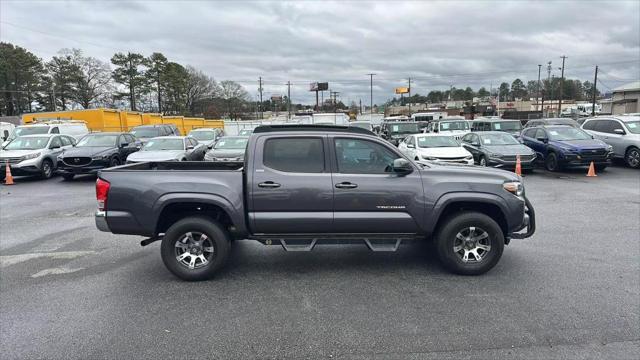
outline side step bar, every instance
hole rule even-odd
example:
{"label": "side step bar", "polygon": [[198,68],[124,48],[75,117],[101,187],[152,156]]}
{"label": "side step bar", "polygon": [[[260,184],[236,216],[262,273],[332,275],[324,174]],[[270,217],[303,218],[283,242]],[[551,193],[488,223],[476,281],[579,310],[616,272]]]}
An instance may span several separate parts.
{"label": "side step bar", "polygon": [[280,245],[286,251],[312,251],[316,245],[341,245],[364,244],[370,250],[376,252],[393,252],[397,251],[403,241],[411,241],[416,240],[416,236],[411,236],[389,237],[385,238],[379,237],[349,237],[345,239],[312,237],[285,237],[257,236],[251,239],[261,242],[265,245]]}

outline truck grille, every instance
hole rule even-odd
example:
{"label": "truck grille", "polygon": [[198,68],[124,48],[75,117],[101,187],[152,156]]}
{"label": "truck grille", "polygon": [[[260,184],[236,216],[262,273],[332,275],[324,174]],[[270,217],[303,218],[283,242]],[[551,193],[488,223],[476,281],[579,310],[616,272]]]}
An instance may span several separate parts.
{"label": "truck grille", "polygon": [[12,164],[16,164],[21,162],[23,158],[19,157],[10,157],[8,158],[2,158],[0,159],[1,163],[0,165],[4,165],[7,163]]}
{"label": "truck grille", "polygon": [[91,157],[64,157],[63,160],[64,164],[68,165],[69,166],[84,166],[90,164],[92,160]]}
{"label": "truck grille", "polygon": [[604,149],[587,149],[589,150],[584,150],[580,151],[580,155],[586,157],[598,156],[602,156],[606,154],[606,150]]}

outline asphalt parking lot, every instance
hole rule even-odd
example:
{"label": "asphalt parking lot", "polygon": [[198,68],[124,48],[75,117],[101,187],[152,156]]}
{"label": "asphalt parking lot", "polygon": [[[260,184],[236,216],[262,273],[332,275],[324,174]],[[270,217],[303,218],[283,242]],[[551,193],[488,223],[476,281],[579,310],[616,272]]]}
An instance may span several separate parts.
{"label": "asphalt parking lot", "polygon": [[463,277],[449,274],[439,266],[428,245],[406,245],[395,253],[371,253],[364,246],[320,247],[310,253],[286,253],[279,247],[243,241],[235,244],[229,265],[212,281],[188,284],[173,277],[160,261],[159,242],[140,248],[139,238],[101,233],[94,227],[94,179],[89,177],[66,183],[58,177],[45,181],[17,177],[15,186],[0,186],[0,353],[3,359],[30,358],[346,358],[364,359],[377,358],[517,358],[636,358],[640,347],[640,172],[615,165],[595,178],[586,178],[584,169],[554,174],[541,170],[525,176],[526,191],[537,212],[538,231],[531,239],[511,241],[497,267],[481,277]]}

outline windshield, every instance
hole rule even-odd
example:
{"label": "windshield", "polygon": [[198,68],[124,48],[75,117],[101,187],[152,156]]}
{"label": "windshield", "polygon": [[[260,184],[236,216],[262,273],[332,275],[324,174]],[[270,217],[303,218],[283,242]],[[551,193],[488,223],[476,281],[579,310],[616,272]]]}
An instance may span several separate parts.
{"label": "windshield", "polygon": [[4,150],[32,150],[41,149],[45,148],[49,140],[49,137],[20,137],[13,140],[5,146]]}
{"label": "windshield", "polygon": [[191,136],[197,140],[200,141],[214,140],[215,138],[216,132],[214,131],[191,131],[188,136]]}
{"label": "windshield", "polygon": [[130,133],[139,138],[147,138],[156,137],[160,135],[159,128],[135,128],[130,131]]}
{"label": "windshield", "polygon": [[17,127],[14,131],[16,137],[21,136],[30,135],[43,134],[47,134],[49,130],[49,126],[29,126],[25,127]]}
{"label": "windshield", "polygon": [[108,147],[115,146],[117,141],[118,135],[89,135],[84,137],[77,143],[76,147]]}
{"label": "windshield", "polygon": [[550,140],[564,141],[571,140],[582,140],[591,139],[592,137],[584,131],[580,129],[569,127],[563,128],[560,127],[548,129],[549,136]]}
{"label": "windshield", "polygon": [[353,122],[349,125],[351,126],[360,128],[370,130],[371,128],[371,123],[369,122]]}
{"label": "windshield", "polygon": [[507,134],[485,134],[487,133],[481,135],[483,145],[487,146],[502,145],[517,145],[521,144],[511,135]]}
{"label": "windshield", "polygon": [[629,131],[630,132],[636,134],[640,134],[640,121],[633,121],[629,122],[625,122],[626,126]]}
{"label": "windshield", "polygon": [[558,119],[554,120],[550,120],[549,119],[548,124],[553,125],[569,125],[575,127],[577,127],[575,121],[571,119]]}
{"label": "windshield", "polygon": [[214,148],[217,149],[245,149],[247,144],[248,140],[247,138],[238,138],[226,137],[221,139],[216,143]]}
{"label": "windshield", "polygon": [[452,137],[448,136],[425,136],[417,138],[418,147],[423,148],[446,147],[458,147],[459,143]]}
{"label": "windshield", "polygon": [[522,128],[522,124],[518,121],[509,121],[507,122],[493,122],[492,125],[492,130],[499,131],[520,131]]}
{"label": "windshield", "polygon": [[461,120],[462,121],[441,122],[439,126],[441,131],[463,130],[469,130],[469,125],[467,121]]}
{"label": "windshield", "polygon": [[149,151],[170,150],[184,150],[184,143],[183,139],[159,138],[150,140],[143,146],[142,151]]}
{"label": "windshield", "polygon": [[389,126],[391,134],[406,134],[419,133],[418,123],[407,123],[405,124],[393,124]]}

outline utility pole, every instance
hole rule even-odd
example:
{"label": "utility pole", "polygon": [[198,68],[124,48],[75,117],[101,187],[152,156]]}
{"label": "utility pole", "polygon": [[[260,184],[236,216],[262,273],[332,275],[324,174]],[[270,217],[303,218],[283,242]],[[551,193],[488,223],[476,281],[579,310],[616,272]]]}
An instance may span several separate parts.
{"label": "utility pole", "polygon": [[259,111],[260,109],[260,119],[263,119],[263,108],[262,110],[263,104],[263,92],[262,83],[262,79],[263,78],[259,77],[259,86],[260,102]]}
{"label": "utility pole", "polygon": [[372,121],[373,109],[373,76],[377,74],[373,73],[370,73],[366,75],[369,75],[370,77],[370,121]]}
{"label": "utility pole", "polygon": [[558,112],[557,114],[560,118],[562,99],[563,93],[564,75],[565,59],[568,57],[563,55],[561,58],[562,58],[561,78],[560,85],[559,95],[558,108]]}
{"label": "utility pole", "polygon": [[57,111],[56,101],[55,90],[55,86],[52,82],[51,88],[52,100],[52,105],[54,113],[56,111]]}
{"label": "utility pole", "polygon": [[362,114],[362,99],[359,99],[359,114]]}
{"label": "utility pole", "polygon": [[291,116],[291,95],[290,88],[291,84],[289,80],[287,83],[287,97],[288,105],[287,103],[288,109],[288,117],[290,120]]}
{"label": "utility pole", "polygon": [[[135,91],[133,81],[132,83],[132,78],[129,78],[130,101],[131,111],[136,111],[135,95]],[[132,70],[133,65],[132,62],[131,55],[132,54],[128,53],[128,58],[130,74],[131,73],[135,72]]]}
{"label": "utility pole", "polygon": [[408,81],[408,89],[409,103],[408,107],[409,113],[409,117],[411,117],[411,79],[409,76]]}
{"label": "utility pole", "polygon": [[536,106],[536,111],[538,111],[538,107],[540,99],[540,84],[541,66],[543,65],[539,64],[538,65],[539,70],[538,73],[537,91]]}
{"label": "utility pole", "polygon": [[592,111],[591,115],[594,116],[595,116],[595,112],[596,96],[596,90],[597,86],[596,85],[597,83],[598,67],[596,64],[595,71],[594,82],[592,88]]}

